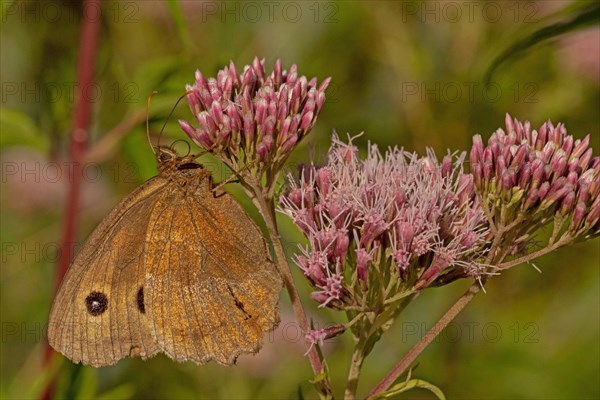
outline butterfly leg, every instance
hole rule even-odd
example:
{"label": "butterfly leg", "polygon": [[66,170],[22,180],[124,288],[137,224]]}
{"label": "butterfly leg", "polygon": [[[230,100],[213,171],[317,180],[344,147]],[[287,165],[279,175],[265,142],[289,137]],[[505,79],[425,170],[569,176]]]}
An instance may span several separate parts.
{"label": "butterfly leg", "polygon": [[[243,171],[249,168],[253,163],[248,163],[237,171],[233,172],[228,178],[221,182],[216,186],[214,186],[214,183],[211,178],[209,181],[209,187],[212,192],[214,197],[217,198],[225,194],[227,192],[223,191],[221,193],[217,193],[218,190],[222,188],[225,184],[232,183],[239,183],[241,179],[238,179]],[[226,165],[230,168],[232,167],[229,164]]]}
{"label": "butterfly leg", "polygon": [[210,190],[212,193],[214,198],[217,198],[222,196],[226,194],[227,192],[223,190],[221,190],[224,185],[230,183],[239,183],[239,180],[235,178],[237,177],[235,175],[231,175],[229,178],[215,186],[215,184],[212,178],[212,176],[209,176],[209,186]]}

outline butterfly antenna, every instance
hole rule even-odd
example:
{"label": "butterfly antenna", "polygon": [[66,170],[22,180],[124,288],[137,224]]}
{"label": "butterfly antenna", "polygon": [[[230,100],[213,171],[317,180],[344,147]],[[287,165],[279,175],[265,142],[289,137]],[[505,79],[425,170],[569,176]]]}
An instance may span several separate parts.
{"label": "butterfly antenna", "polygon": [[154,95],[158,93],[157,91],[153,91],[148,97],[147,102],[146,122],[146,127],[147,139],[154,154],[156,154],[156,153],[150,139],[149,126],[149,111],[150,107],[151,99]]}
{"label": "butterfly antenna", "polygon": [[160,142],[160,138],[167,124],[170,119],[176,108],[183,98],[185,98],[188,94],[193,93],[193,90],[188,90],[190,91],[187,91],[181,96],[180,97],[175,104],[172,109],[164,123],[159,134],[159,140]]}
{"label": "butterfly antenna", "polygon": [[185,144],[187,146],[188,150],[185,156],[188,157],[191,151],[191,149],[190,145],[187,141],[180,139],[179,139],[175,141],[170,145],[171,149],[174,149],[174,147],[177,143],[181,142]]}

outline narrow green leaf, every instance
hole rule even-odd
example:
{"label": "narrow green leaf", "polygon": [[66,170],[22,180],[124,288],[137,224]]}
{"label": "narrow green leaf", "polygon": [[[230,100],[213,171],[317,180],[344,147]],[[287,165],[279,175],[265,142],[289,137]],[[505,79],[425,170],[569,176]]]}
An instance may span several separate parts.
{"label": "narrow green leaf", "polygon": [[81,381],[80,377],[82,373],[83,368],[86,368],[81,364],[67,364],[65,370],[65,375],[69,375],[65,378],[67,378],[64,397],[71,399],[76,399],[79,391],[79,385]]}
{"label": "narrow green leaf", "polygon": [[[153,91],[158,91],[158,95],[153,97],[152,101],[151,114],[155,115],[157,104],[165,101],[165,92],[180,68],[180,59],[176,57],[169,57],[163,56],[159,58],[150,60],[141,64],[133,74],[132,82],[136,82],[136,88],[137,96],[145,100]],[[135,108],[146,108],[146,101],[132,102],[130,105]],[[182,85],[180,94],[175,97],[175,101],[169,100],[172,108],[178,96],[184,93],[184,89]]]}
{"label": "narrow green leaf", "polygon": [[309,380],[310,383],[315,384],[322,382],[327,376],[327,375],[326,371],[324,371],[314,377],[313,379]]}
{"label": "narrow green leaf", "polygon": [[575,3],[576,7],[570,7],[564,10],[565,17],[560,21],[546,25],[523,37],[513,43],[496,57],[492,62],[485,75],[484,80],[486,84],[490,82],[494,73],[499,66],[509,60],[514,59],[522,55],[536,45],[542,44],[561,35],[591,26],[600,22],[600,2],[594,1],[590,2]]}
{"label": "narrow green leaf", "polygon": [[185,21],[184,15],[179,1],[165,1],[166,4],[172,19],[175,25],[176,30],[177,34],[183,45],[186,52],[189,52],[193,47],[193,43],[190,37],[186,26]]}
{"label": "narrow green leaf", "polygon": [[76,397],[78,399],[90,399],[95,398],[98,386],[98,380],[96,370],[90,367],[82,367],[81,372],[78,377],[78,385]]}
{"label": "narrow green leaf", "polygon": [[445,400],[445,397],[442,391],[436,386],[426,381],[418,379],[413,379],[395,385],[387,391],[382,393],[374,398],[391,398],[401,393],[406,392],[412,389],[419,388],[428,390],[434,394],[437,398],[441,400]]}

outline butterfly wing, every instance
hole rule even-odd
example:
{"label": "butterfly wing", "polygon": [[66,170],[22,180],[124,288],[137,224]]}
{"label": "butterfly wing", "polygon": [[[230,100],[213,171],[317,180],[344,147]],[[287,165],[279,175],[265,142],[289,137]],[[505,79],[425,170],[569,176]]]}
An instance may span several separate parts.
{"label": "butterfly wing", "polygon": [[166,354],[177,361],[191,360],[201,364],[213,359],[223,365],[231,365],[240,353],[255,353],[260,349],[264,335],[275,327],[279,320],[277,303],[282,284],[281,279],[273,263],[269,258],[267,248],[260,230],[232,197],[228,194],[215,198],[208,188],[208,178],[191,180],[185,193],[176,185],[165,191],[165,196],[158,202],[150,219],[147,257],[148,273],[147,284],[149,296],[147,303],[159,345]]}
{"label": "butterfly wing", "polygon": [[125,356],[140,356],[145,359],[160,351],[153,334],[144,302],[144,293],[143,289],[145,273],[144,260],[144,242],[151,210],[161,191],[168,182],[163,178],[155,177],[136,189],[108,214],[90,236],[70,267],[55,298],[50,315],[48,337],[50,345],[73,361],[91,365],[96,367],[114,364]]}

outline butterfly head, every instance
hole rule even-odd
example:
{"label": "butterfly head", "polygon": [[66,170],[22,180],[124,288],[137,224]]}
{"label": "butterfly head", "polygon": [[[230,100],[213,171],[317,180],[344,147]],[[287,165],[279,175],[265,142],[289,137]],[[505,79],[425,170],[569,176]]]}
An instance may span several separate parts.
{"label": "butterfly head", "polygon": [[[181,176],[185,179],[188,175],[191,176],[197,173],[191,173],[192,170],[203,171],[199,173],[203,174],[207,174],[203,169],[202,165],[195,161],[198,155],[187,155],[183,157],[179,156],[177,152],[172,147],[162,146],[158,146],[156,149],[156,157],[158,164],[158,170],[161,175],[166,177]],[[182,172],[185,174],[182,176]]]}
{"label": "butterfly head", "polygon": [[156,157],[159,164],[168,163],[170,163],[179,158],[178,154],[171,147],[163,146],[158,146],[156,150]]}

